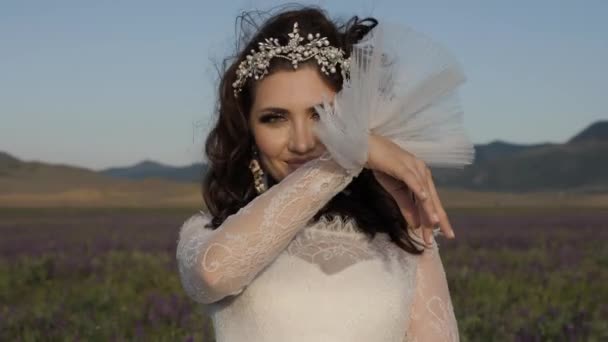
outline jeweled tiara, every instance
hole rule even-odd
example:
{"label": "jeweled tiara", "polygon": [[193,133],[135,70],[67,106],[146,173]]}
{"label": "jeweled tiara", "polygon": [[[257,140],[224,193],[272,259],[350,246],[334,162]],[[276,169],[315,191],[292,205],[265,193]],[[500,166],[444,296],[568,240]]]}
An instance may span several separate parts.
{"label": "jeweled tiara", "polygon": [[235,82],[233,82],[234,94],[236,98],[249,77],[253,77],[256,80],[260,80],[267,74],[271,59],[275,57],[287,59],[291,61],[294,69],[297,69],[299,63],[314,57],[321,68],[321,71],[327,75],[332,73],[336,73],[336,64],[340,64],[343,78],[349,73],[350,58],[344,58],[345,53],[342,49],[331,46],[326,37],[320,37],[319,33],[314,34],[310,33],[306,37],[308,41],[306,44],[300,44],[305,38],[300,36],[297,22],[295,21],[292,32],[288,34],[290,39],[287,45],[281,46],[276,38],[266,38],[264,42],[258,42],[259,50],[258,52],[252,49],[250,54],[240,63],[236,72],[237,78]]}

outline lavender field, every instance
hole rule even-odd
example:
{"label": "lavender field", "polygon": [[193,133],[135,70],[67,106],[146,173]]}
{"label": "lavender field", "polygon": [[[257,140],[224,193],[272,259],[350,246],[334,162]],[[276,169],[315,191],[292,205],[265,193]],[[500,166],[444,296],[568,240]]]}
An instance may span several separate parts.
{"label": "lavender field", "polygon": [[[194,302],[185,296],[180,285],[175,262],[175,249],[179,226],[195,210],[37,209],[0,209],[0,341],[132,341],[214,341],[211,324]],[[608,335],[608,210],[515,210],[449,210],[457,237],[455,241],[438,239],[459,324],[462,341],[607,341]]]}

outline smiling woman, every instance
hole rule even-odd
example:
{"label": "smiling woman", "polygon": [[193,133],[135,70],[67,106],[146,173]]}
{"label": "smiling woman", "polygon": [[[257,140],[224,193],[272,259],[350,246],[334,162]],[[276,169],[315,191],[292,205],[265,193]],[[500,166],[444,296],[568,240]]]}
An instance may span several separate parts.
{"label": "smiling woman", "polygon": [[254,102],[251,111],[250,128],[255,138],[255,143],[259,151],[259,157],[266,170],[275,180],[279,181],[307,161],[319,157],[325,150],[324,146],[319,142],[313,131],[313,124],[320,118],[314,106],[322,105],[323,97],[329,95],[333,98],[335,92],[322,78],[314,66],[304,66],[295,71],[280,71],[268,76],[255,88]]}
{"label": "smiling woman", "polygon": [[[403,93],[392,87],[399,80],[377,72],[392,64],[377,63],[385,54],[379,45],[360,45],[382,35],[375,18],[354,18],[343,24],[332,23],[321,9],[307,7],[276,13],[244,38],[244,46],[229,63],[219,85],[218,120],[207,140],[206,151],[210,164],[202,188],[207,210],[192,216],[181,228],[177,250],[178,266],[184,290],[208,312],[213,321],[217,341],[458,341],[458,331],[447,283],[433,232],[454,236],[426,163],[403,147],[406,129],[417,128],[417,135],[433,137],[434,130],[446,129],[445,122],[454,122],[445,97],[459,82],[457,68],[436,69],[427,75],[408,74],[411,87]],[[451,130],[447,140],[437,138],[420,148],[421,138],[411,146],[433,162],[461,165],[467,162],[470,148],[460,131]],[[385,104],[377,109],[386,116],[380,126],[368,127],[374,121],[370,104]],[[244,28],[255,21],[249,13],[240,18]],[[387,125],[398,133],[391,138],[371,132],[388,132]],[[434,60],[418,49],[425,64]],[[453,146],[466,152],[453,157]]]}

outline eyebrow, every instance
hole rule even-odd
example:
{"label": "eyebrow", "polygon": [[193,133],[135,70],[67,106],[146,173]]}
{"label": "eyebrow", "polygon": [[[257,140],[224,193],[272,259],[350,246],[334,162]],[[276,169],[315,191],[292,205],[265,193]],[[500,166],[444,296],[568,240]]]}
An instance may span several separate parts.
{"label": "eyebrow", "polygon": [[[278,107],[274,107],[270,106],[272,107],[267,107],[257,110],[258,113],[272,112],[286,114],[290,112],[289,110],[284,108]],[[312,112],[316,111],[315,106],[310,107],[305,110],[308,112]],[[318,106],[323,106],[323,103],[319,103]]]}

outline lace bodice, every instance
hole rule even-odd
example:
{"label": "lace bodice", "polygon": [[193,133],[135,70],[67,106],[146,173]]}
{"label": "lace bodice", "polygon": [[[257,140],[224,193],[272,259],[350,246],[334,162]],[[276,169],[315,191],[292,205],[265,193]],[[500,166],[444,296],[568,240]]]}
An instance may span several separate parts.
{"label": "lace bodice", "polygon": [[[177,258],[182,284],[187,294],[202,305],[213,321],[217,342],[260,341],[458,341],[458,333],[444,272],[436,243],[419,256],[407,253],[394,244],[386,233],[377,233],[373,239],[358,229],[354,221],[336,217],[331,220],[324,218],[313,224],[310,220],[331,198],[346,187],[357,173],[349,173],[326,155],[306,163],[228,218],[215,230],[205,227],[211,217],[202,211],[185,222],[180,231],[177,249]],[[421,241],[416,232],[411,235]]]}

